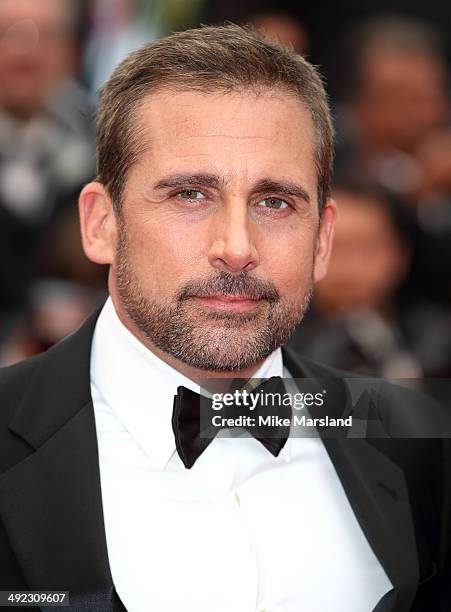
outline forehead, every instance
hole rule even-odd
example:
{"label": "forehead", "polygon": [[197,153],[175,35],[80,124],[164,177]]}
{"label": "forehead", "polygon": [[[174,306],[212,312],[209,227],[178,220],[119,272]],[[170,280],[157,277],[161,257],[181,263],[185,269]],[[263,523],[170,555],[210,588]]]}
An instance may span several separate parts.
{"label": "forehead", "polygon": [[68,4],[62,0],[0,0],[0,23],[7,24],[24,19],[30,19],[38,23],[50,21],[61,22],[65,22],[69,17],[69,8]]}
{"label": "forehead", "polygon": [[311,115],[299,99],[287,93],[270,89],[257,92],[211,93],[166,90],[147,96],[140,104],[135,117],[143,147],[156,164],[168,162],[229,165],[232,171],[258,164],[277,165],[282,164],[293,169],[302,166],[306,172],[314,167],[315,132]]}
{"label": "forehead", "polygon": [[339,209],[339,214],[337,220],[336,230],[337,234],[347,231],[361,237],[367,234],[375,233],[385,230],[394,230],[393,222],[387,209],[382,201],[380,201],[376,195],[374,197],[368,194],[363,195],[359,195],[338,190],[334,190],[334,197],[337,201]]}
{"label": "forehead", "polygon": [[375,49],[369,49],[363,58],[362,64],[367,81],[372,82],[381,83],[402,88],[412,80],[417,81],[421,86],[426,78],[428,83],[433,80],[444,81],[444,72],[443,67],[438,57],[424,52],[406,52],[374,48]]}

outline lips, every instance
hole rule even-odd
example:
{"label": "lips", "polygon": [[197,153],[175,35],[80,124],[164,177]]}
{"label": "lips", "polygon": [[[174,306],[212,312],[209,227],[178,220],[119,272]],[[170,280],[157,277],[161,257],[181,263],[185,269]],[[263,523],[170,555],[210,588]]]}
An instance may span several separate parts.
{"label": "lips", "polygon": [[246,312],[255,309],[261,300],[255,299],[246,296],[238,295],[218,295],[214,296],[197,297],[197,299],[204,305],[210,308],[233,312]]}

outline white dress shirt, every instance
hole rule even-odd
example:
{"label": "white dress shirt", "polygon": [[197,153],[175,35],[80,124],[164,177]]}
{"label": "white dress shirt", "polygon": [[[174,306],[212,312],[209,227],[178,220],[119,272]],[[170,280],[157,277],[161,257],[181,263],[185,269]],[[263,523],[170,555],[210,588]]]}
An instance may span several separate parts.
{"label": "white dress shirt", "polygon": [[[355,517],[330,459],[320,438],[289,438],[278,457],[274,457],[255,438],[215,438],[190,469],[185,468],[176,451],[171,422],[174,395],[181,384],[199,393],[199,387],[155,356],[121,323],[109,298],[100,314],[94,334],[91,361],[91,383],[99,448],[101,486],[109,563],[117,592],[129,612],[320,612],[370,612],[392,585],[369,545]],[[290,376],[282,362],[282,351],[278,349],[268,357],[254,377]]]}

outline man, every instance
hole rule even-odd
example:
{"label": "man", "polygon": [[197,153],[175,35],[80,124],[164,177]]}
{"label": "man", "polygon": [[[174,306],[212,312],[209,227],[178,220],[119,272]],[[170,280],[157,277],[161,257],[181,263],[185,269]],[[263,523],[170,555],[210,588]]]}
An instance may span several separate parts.
{"label": "man", "polygon": [[450,268],[451,172],[451,134],[449,117],[450,99],[449,71],[444,50],[445,45],[438,32],[424,22],[412,18],[383,15],[359,24],[346,38],[346,57],[342,58],[341,72],[342,100],[337,109],[338,143],[336,154],[336,168],[353,169],[369,178],[391,192],[415,212],[415,222],[413,272],[409,284],[419,300],[428,297],[449,307]]}
{"label": "man", "polygon": [[391,190],[404,195],[413,195],[427,177],[423,177],[417,168],[412,169],[412,165],[420,164],[417,154],[421,144],[433,134],[446,128],[448,123],[448,71],[440,37],[433,28],[415,19],[392,17],[384,15],[360,24],[351,33],[346,42],[345,60],[352,63],[352,69],[347,72],[342,82],[342,96],[344,104],[338,109],[340,125],[343,129],[342,142],[337,151],[358,164],[360,169]]}
{"label": "man", "polygon": [[9,263],[0,268],[0,343],[7,339],[10,331],[14,335],[14,325],[19,314],[33,299],[31,295],[40,270],[45,266],[45,246],[52,234],[78,222],[71,204],[83,185],[94,176],[94,130],[90,118],[93,108],[87,95],[76,82],[75,3],[58,0],[0,0],[0,257]]}
{"label": "man", "polygon": [[333,136],[325,94],[319,75],[305,60],[236,26],[202,28],[172,35],[137,51],[120,65],[103,89],[98,122],[98,180],[86,186],[79,199],[83,246],[90,260],[110,265],[108,302],[79,331],[42,355],[1,373],[2,420],[0,496],[2,589],[69,589],[73,608],[101,610],[289,611],[419,611],[448,609],[447,582],[449,497],[445,440],[336,439],[296,437],[269,440],[262,436],[189,438],[183,411],[204,379],[284,379],[287,387],[299,379],[326,379],[329,416],[341,415],[347,398],[340,373],[303,360],[281,347],[307,308],[312,285],[326,274],[337,206],[328,196]]}

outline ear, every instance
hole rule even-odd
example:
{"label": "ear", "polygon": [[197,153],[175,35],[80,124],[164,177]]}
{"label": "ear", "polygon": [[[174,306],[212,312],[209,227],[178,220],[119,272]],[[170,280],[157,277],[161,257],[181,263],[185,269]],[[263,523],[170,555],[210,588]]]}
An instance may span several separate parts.
{"label": "ear", "polygon": [[328,265],[332,250],[333,238],[337,213],[337,206],[335,201],[329,198],[324,207],[321,218],[317,237],[313,275],[313,282],[316,283],[323,279],[327,272]]}
{"label": "ear", "polygon": [[83,188],[79,198],[79,214],[83,249],[87,257],[92,261],[99,264],[112,264],[116,248],[116,240],[117,232],[116,219],[110,196],[102,184],[96,181],[90,183]]}

